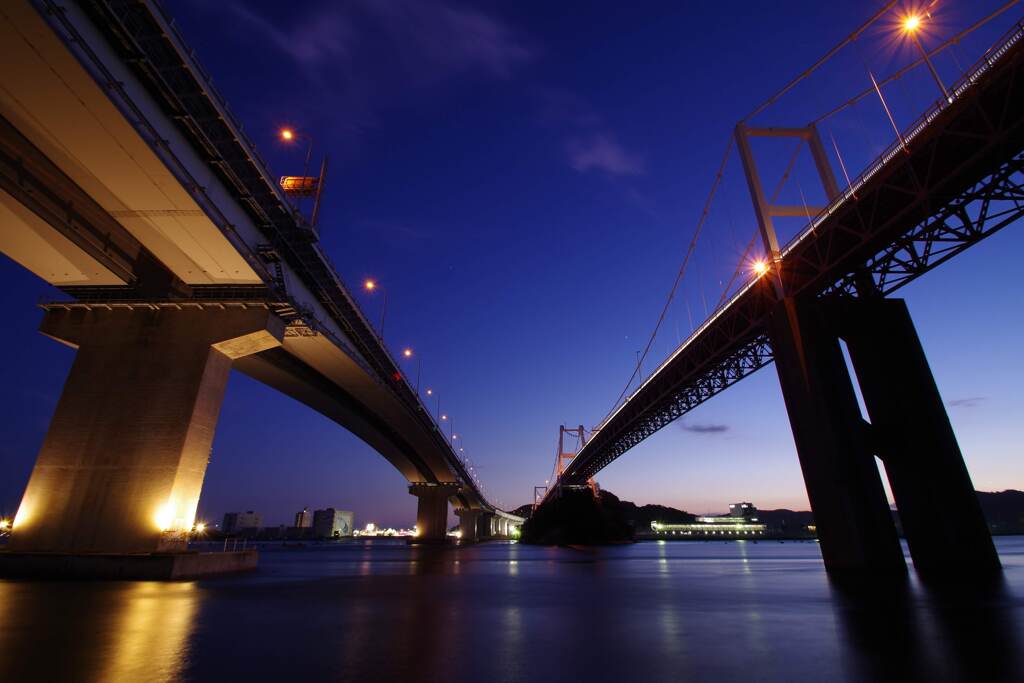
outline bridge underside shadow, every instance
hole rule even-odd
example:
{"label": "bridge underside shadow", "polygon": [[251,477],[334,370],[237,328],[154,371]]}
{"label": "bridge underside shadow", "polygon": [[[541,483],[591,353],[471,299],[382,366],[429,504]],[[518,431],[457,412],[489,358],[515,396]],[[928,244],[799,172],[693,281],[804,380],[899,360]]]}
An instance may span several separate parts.
{"label": "bridge underside shadow", "polygon": [[[915,568],[927,575],[998,570],[1000,564],[950,422],[904,301],[880,298],[819,300],[799,302],[786,298],[774,311],[769,326],[776,366],[818,532],[823,559],[829,570],[905,571],[903,555],[875,461],[875,455],[883,462]],[[839,342],[845,342],[870,420],[862,417],[851,377]]]}

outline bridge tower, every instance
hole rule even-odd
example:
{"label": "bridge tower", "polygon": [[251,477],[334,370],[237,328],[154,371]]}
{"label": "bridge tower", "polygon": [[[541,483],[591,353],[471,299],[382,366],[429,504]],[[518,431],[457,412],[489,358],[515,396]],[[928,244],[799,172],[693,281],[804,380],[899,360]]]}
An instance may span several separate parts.
{"label": "bridge tower", "polygon": [[[869,276],[854,297],[795,297],[790,293],[772,218],[815,214],[820,208],[776,206],[767,202],[749,142],[751,137],[799,137],[807,142],[829,202],[837,196],[838,188],[816,128],[752,128],[740,122],[734,131],[766,254],[771,259],[769,281],[778,302],[768,327],[776,366],[826,566],[830,570],[862,569],[905,571],[905,563],[875,459],[883,461],[915,567],[921,572],[931,574],[998,569],[999,561],[943,403],[904,301],[884,298],[876,290]],[[868,414],[863,417],[841,344],[846,345]]]}
{"label": "bridge tower", "polygon": [[[561,482],[562,476],[565,470],[566,461],[570,462],[575,458],[577,454],[586,444],[586,431],[582,424],[575,428],[568,428],[560,424],[560,431],[558,453],[556,471],[556,481]],[[576,452],[566,451],[566,443],[565,438],[567,434],[576,437]],[[591,490],[595,498],[599,496],[599,488],[597,483],[593,478],[589,478],[586,484]]]}
{"label": "bridge tower", "polygon": [[[575,428],[568,428],[560,424],[560,430],[557,462],[556,481],[560,481],[562,477],[567,462],[571,462],[578,452],[586,443],[585,428],[581,425]],[[574,436],[577,440],[577,447],[576,451],[566,451],[566,443],[565,438],[567,434]]]}

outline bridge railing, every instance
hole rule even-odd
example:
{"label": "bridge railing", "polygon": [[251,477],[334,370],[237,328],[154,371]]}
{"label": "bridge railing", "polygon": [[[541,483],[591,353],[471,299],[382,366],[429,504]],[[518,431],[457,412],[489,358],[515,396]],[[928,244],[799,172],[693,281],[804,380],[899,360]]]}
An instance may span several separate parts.
{"label": "bridge railing", "polygon": [[1016,43],[1024,36],[1024,22],[1018,21],[978,60],[955,82],[949,91],[950,99],[939,98],[923,113],[903,130],[899,138],[889,145],[875,160],[869,167],[853,180],[850,185],[812,219],[807,226],[789,241],[781,251],[781,256],[785,257],[803,240],[814,231],[837,210],[850,199],[878,172],[900,153],[905,153],[907,145],[943,111],[958,99]]}

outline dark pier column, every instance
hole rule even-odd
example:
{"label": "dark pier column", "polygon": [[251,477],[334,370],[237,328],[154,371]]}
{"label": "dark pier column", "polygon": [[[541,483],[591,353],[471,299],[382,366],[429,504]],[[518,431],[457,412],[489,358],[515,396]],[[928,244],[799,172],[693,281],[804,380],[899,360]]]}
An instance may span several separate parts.
{"label": "dark pier column", "polygon": [[416,483],[409,486],[410,493],[418,498],[417,519],[417,531],[416,542],[435,543],[441,543],[446,541],[448,510],[448,502],[450,497],[458,493],[459,485],[452,483]]}
{"label": "dark pier column", "polygon": [[474,510],[467,508],[463,508],[457,511],[460,521],[461,541],[466,543],[478,541],[478,529],[479,523],[482,513],[480,510]]}
{"label": "dark pier column", "polygon": [[867,440],[867,428],[862,418],[838,340],[817,302],[799,303],[788,298],[778,305],[769,325],[776,365],[810,502],[814,513],[824,564],[829,571],[861,570],[905,572],[906,567],[877,468]]}
{"label": "dark pier column", "polygon": [[478,536],[481,538],[490,538],[494,536],[494,523],[495,515],[490,512],[485,512],[480,517],[478,525]]}
{"label": "dark pier column", "polygon": [[860,299],[838,303],[834,311],[850,354],[873,429],[873,442],[877,453],[883,461],[915,567],[921,572],[933,574],[970,570],[987,572],[1001,567],[955,435],[905,302],[899,299]]}
{"label": "dark pier column", "polygon": [[18,511],[10,544],[11,551],[74,553],[147,553],[182,545],[180,533],[192,527],[232,359],[280,345],[284,323],[265,308],[95,308],[49,309],[40,331],[78,350]]}

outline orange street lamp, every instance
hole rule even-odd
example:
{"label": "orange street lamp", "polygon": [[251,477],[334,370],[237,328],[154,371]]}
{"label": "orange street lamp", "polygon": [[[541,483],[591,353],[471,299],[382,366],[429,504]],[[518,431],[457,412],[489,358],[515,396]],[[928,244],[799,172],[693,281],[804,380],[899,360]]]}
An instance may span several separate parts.
{"label": "orange street lamp", "polygon": [[313,140],[312,136],[297,133],[293,128],[286,127],[279,130],[279,137],[284,142],[290,144],[302,138],[307,141],[307,147],[302,176],[297,178],[292,176],[285,176],[280,178],[279,182],[286,195],[294,195],[300,208],[302,197],[314,197],[314,202],[310,220],[311,226],[315,227],[317,223],[321,196],[327,168],[327,155],[323,158],[319,175],[315,178],[309,178],[309,167],[311,159]]}
{"label": "orange street lamp", "polygon": [[922,20],[920,16],[915,14],[905,16],[902,22],[902,28],[905,34],[909,37],[919,50],[933,77],[947,101],[951,104],[953,100],[932,63],[928,54],[922,44],[919,36],[919,32],[922,26]]}
{"label": "orange street lamp", "polygon": [[367,278],[363,284],[364,290],[369,293],[373,293],[379,289],[382,294],[382,300],[381,315],[378,336],[379,341],[383,343],[383,337],[387,298],[387,292],[385,288],[380,285],[377,281],[371,278]]}
{"label": "orange street lamp", "polygon": [[759,277],[763,275],[768,272],[769,268],[768,264],[765,260],[761,259],[754,262],[752,268],[755,274]]}

